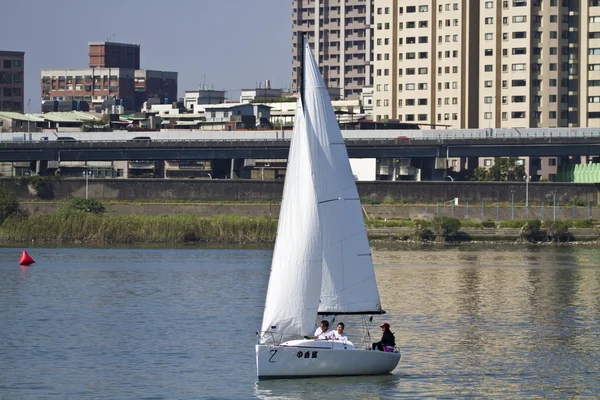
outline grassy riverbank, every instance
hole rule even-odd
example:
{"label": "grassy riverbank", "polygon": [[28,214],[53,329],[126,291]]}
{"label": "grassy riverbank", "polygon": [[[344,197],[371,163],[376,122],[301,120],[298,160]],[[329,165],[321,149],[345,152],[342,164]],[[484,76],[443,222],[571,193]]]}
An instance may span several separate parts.
{"label": "grassy riverbank", "polygon": [[173,243],[200,242],[231,243],[253,243],[270,242],[274,240],[277,227],[277,219],[230,216],[199,217],[191,215],[146,216],[130,215],[112,216],[75,211],[25,218],[9,218],[0,225],[0,241],[7,242],[68,243]]}
{"label": "grassy riverbank", "polygon": [[[100,244],[159,244],[204,243],[273,243],[276,235],[277,220],[263,217],[221,216],[203,217],[192,215],[173,215],[153,216],[131,215],[114,215],[64,209],[53,214],[26,217],[13,216],[6,219],[0,226],[0,242],[9,243],[44,243],[67,244],[75,243]],[[456,221],[462,226],[452,240],[460,242],[479,241],[514,241],[519,238],[520,229],[527,221],[503,221],[497,225],[490,221],[483,224],[475,221]],[[366,223],[370,240],[390,242],[425,239],[423,234],[416,235],[415,223],[423,229],[432,227],[430,222],[419,220],[368,220]],[[566,221],[562,223],[568,225],[569,231],[573,230],[575,235],[568,240],[598,240],[599,235],[597,229],[591,227],[590,221]]]}

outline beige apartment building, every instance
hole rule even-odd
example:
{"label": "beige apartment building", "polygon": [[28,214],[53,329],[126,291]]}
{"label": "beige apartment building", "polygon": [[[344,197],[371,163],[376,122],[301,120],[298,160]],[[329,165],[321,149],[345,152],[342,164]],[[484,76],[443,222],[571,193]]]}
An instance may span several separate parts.
{"label": "beige apartment building", "polygon": [[292,43],[293,71],[292,82],[295,89],[298,84],[298,76],[301,58],[301,43],[303,34],[313,47],[314,53],[318,60],[326,85],[330,88],[339,88],[339,98],[346,100],[359,98],[364,87],[368,87],[372,85],[371,57],[372,53],[371,44],[372,40],[371,35],[372,6],[373,0],[292,0],[293,38]]}
{"label": "beige apartment building", "polygon": [[378,120],[395,119],[406,122],[459,128],[579,127],[600,126],[600,0],[563,1],[559,0],[447,0],[439,1],[373,0],[373,84],[374,118]]}

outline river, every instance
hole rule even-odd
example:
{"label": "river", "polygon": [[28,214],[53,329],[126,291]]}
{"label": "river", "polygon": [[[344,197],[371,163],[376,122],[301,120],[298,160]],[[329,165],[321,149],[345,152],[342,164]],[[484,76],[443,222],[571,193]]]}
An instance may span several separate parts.
{"label": "river", "polygon": [[[389,321],[402,349],[402,361],[390,376],[269,381],[256,383],[254,353],[255,331],[260,327],[272,250],[256,248],[211,248],[194,246],[174,248],[27,248],[37,263],[30,267],[18,267],[21,248],[0,248],[0,399],[138,399],[259,398],[264,399],[353,398],[385,399],[394,398],[596,398],[600,390],[600,248],[593,247],[521,246],[483,245],[449,246],[378,246],[373,252],[383,307],[389,313],[376,321]],[[346,330],[352,340],[353,325],[348,323]]]}

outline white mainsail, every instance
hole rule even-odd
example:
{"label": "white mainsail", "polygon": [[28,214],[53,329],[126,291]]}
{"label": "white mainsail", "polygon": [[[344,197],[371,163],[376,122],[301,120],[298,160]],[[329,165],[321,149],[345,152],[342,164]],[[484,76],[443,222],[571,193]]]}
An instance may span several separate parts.
{"label": "white mainsail", "polygon": [[331,314],[350,313],[381,313],[381,308],[379,295],[359,197],[346,149],[327,90],[308,44],[304,48],[305,115],[311,141],[312,168],[315,175],[314,183],[319,205],[319,212],[323,250],[323,276],[319,312]]}
{"label": "white mainsail", "polygon": [[263,320],[262,330],[280,333],[285,338],[311,335],[318,312],[331,314],[348,313],[380,313],[381,309],[378,291],[358,194],[343,139],[326,89],[308,43],[304,43],[303,91],[298,99],[293,136],[291,143],[278,228]]}

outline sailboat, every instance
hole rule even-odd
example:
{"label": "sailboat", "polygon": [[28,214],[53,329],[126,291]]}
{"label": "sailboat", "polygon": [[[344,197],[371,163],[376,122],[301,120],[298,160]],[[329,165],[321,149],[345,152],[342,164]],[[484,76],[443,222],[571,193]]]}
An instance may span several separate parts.
{"label": "sailboat", "polygon": [[256,347],[257,374],[259,379],[389,374],[400,361],[400,353],[377,351],[357,346],[350,340],[312,340],[318,316],[365,315],[383,314],[359,198],[346,149],[327,90],[307,40],[303,44],[303,54],[301,79],[282,201],[262,324]]}

